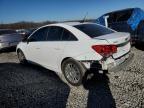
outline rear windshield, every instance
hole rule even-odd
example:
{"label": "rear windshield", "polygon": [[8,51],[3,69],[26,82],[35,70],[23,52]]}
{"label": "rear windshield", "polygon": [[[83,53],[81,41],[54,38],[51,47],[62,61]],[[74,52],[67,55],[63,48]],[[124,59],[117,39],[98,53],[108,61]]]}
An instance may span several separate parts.
{"label": "rear windshield", "polygon": [[12,30],[0,30],[0,35],[8,34],[12,34],[17,32],[13,30]]}
{"label": "rear windshield", "polygon": [[73,27],[75,27],[86,34],[92,38],[104,35],[112,33],[113,33],[115,32],[111,30],[102,26],[94,24],[83,24],[81,25],[77,25]]}

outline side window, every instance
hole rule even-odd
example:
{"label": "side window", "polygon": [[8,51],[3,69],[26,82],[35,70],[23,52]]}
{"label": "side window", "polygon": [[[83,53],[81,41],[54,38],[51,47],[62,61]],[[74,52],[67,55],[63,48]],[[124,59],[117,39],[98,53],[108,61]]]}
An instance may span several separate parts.
{"label": "side window", "polygon": [[61,39],[62,34],[63,32],[63,28],[53,26],[51,27],[50,27],[47,39],[49,41],[60,41]]}
{"label": "side window", "polygon": [[62,41],[77,41],[78,40],[73,34],[68,31],[69,30],[64,29],[62,36]]}
{"label": "side window", "polygon": [[35,33],[28,39],[33,42],[42,41],[46,41],[46,39],[49,29],[48,27],[43,27],[45,28],[42,28],[35,32]]}

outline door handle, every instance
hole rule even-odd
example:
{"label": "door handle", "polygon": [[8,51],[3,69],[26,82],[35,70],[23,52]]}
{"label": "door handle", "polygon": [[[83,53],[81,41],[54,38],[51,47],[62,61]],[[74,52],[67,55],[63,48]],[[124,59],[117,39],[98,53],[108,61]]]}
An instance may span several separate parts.
{"label": "door handle", "polygon": [[37,48],[35,49],[39,49],[41,48]]}

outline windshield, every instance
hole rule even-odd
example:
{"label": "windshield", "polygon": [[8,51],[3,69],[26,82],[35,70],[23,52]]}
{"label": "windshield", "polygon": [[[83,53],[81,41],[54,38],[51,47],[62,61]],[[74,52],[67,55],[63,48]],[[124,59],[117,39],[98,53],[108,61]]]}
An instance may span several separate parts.
{"label": "windshield", "polygon": [[0,30],[0,35],[8,34],[12,34],[17,32],[13,30],[12,30]]}
{"label": "windshield", "polygon": [[104,35],[112,33],[114,33],[114,31],[105,27],[95,24],[84,24],[80,25],[73,26],[75,27],[86,34],[92,38]]}

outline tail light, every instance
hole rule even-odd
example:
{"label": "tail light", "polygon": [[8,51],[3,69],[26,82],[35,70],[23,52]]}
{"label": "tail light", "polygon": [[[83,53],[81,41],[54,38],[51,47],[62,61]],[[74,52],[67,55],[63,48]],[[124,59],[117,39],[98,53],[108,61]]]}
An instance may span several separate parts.
{"label": "tail light", "polygon": [[92,47],[96,52],[105,57],[108,57],[112,55],[112,54],[117,52],[117,46],[115,45],[93,45]]}

